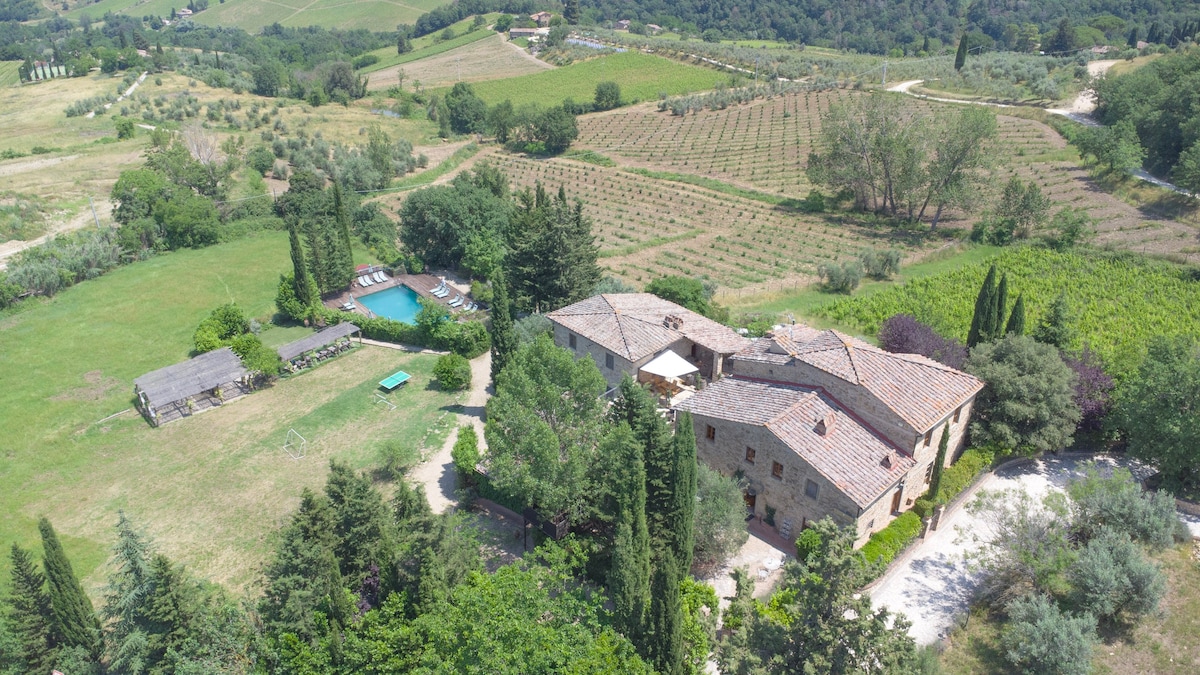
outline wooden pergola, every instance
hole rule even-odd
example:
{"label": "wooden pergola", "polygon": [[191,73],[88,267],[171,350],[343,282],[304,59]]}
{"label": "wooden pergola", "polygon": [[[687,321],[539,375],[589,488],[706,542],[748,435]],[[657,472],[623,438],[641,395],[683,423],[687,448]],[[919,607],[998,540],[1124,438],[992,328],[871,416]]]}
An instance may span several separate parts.
{"label": "wooden pergola", "polygon": [[299,356],[331,344],[344,337],[348,337],[361,332],[359,327],[352,323],[344,322],[323,329],[294,342],[288,343],[277,348],[280,359],[286,363]]}
{"label": "wooden pergola", "polygon": [[152,425],[157,426],[224,403],[252,391],[251,375],[240,359],[229,347],[199,355],[187,361],[153,371],[134,380],[134,388],[138,401],[138,408]]}

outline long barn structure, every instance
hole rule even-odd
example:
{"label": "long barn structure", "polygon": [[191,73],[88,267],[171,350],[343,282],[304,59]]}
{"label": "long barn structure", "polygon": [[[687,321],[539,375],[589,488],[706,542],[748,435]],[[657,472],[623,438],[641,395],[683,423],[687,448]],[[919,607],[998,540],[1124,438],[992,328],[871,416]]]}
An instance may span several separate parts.
{"label": "long barn structure", "polygon": [[353,335],[360,332],[360,328],[352,323],[344,322],[323,329],[305,337],[279,347],[277,351],[282,361],[287,362],[314,350],[318,350],[331,344],[342,338],[348,338]]}
{"label": "long barn structure", "polygon": [[189,360],[153,371],[134,380],[134,390],[138,400],[138,408],[152,425],[157,426],[224,403],[249,393],[252,389],[251,375],[240,359],[228,346],[199,355]]}

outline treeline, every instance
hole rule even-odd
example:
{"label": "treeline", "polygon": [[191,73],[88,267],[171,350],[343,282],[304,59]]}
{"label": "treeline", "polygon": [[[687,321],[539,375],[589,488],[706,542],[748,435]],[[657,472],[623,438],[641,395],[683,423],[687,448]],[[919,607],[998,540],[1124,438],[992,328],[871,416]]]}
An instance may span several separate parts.
{"label": "treeline", "polygon": [[713,37],[771,38],[870,53],[886,53],[897,47],[906,53],[918,53],[930,38],[943,46],[955,44],[964,27],[999,44],[1029,25],[1038,33],[1051,34],[1062,18],[1069,17],[1074,24],[1100,32],[1107,40],[1124,42],[1130,31],[1137,30],[1139,35],[1162,35],[1164,40],[1196,13],[1192,3],[1180,0],[1159,3],[1142,1],[1118,6],[1099,0],[1012,3],[999,0],[976,0],[962,5],[931,0],[891,0],[882,4],[843,3],[832,0],[805,0],[785,3],[774,0],[754,0],[748,3],[650,0],[583,0],[584,23],[609,23],[624,19],[656,24],[691,35],[700,35],[713,30]]}
{"label": "treeline", "polygon": [[426,35],[448,27],[473,15],[482,15],[495,12],[502,12],[515,15],[528,15],[537,11],[540,4],[532,0],[454,0],[453,2],[440,6],[418,17],[411,29],[402,26],[402,31],[414,37]]}
{"label": "treeline", "polygon": [[1136,168],[1144,162],[1145,169],[1156,175],[1171,178],[1177,185],[1193,191],[1200,191],[1200,124],[1200,105],[1191,94],[1200,84],[1200,50],[1193,48],[1177,53],[1166,55],[1125,74],[1101,79],[1096,85],[1097,115],[1109,131],[1089,153],[1116,168]]}

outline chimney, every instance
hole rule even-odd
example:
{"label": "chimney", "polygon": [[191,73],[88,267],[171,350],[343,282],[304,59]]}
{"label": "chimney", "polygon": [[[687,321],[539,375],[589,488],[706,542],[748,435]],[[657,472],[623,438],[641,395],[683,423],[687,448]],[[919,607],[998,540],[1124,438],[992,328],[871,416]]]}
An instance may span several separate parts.
{"label": "chimney", "polygon": [[881,464],[884,468],[891,469],[895,463],[894,453],[888,452],[881,461]]}
{"label": "chimney", "polygon": [[824,436],[828,436],[834,431],[836,419],[836,414],[831,411],[818,421],[815,429],[817,433]]}
{"label": "chimney", "polygon": [[671,329],[678,330],[681,328],[683,321],[682,317],[675,315],[665,315],[663,322],[664,327]]}

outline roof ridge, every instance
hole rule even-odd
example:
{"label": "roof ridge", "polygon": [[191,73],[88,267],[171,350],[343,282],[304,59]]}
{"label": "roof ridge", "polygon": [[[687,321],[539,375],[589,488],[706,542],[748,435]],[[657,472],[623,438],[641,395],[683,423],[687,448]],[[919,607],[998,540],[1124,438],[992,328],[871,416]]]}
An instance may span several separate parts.
{"label": "roof ridge", "polygon": [[774,417],[764,422],[764,426],[769,428],[775,423],[787,416],[793,414],[799,406],[809,402],[814,398],[818,397],[817,392],[811,388],[799,386],[797,388],[805,390],[803,396],[790,406]]}
{"label": "roof ridge", "polygon": [[855,384],[862,385],[864,381],[864,377],[860,371],[855,353],[855,347],[850,336],[834,331],[834,333],[842,343],[850,363],[850,366],[855,378]]}

